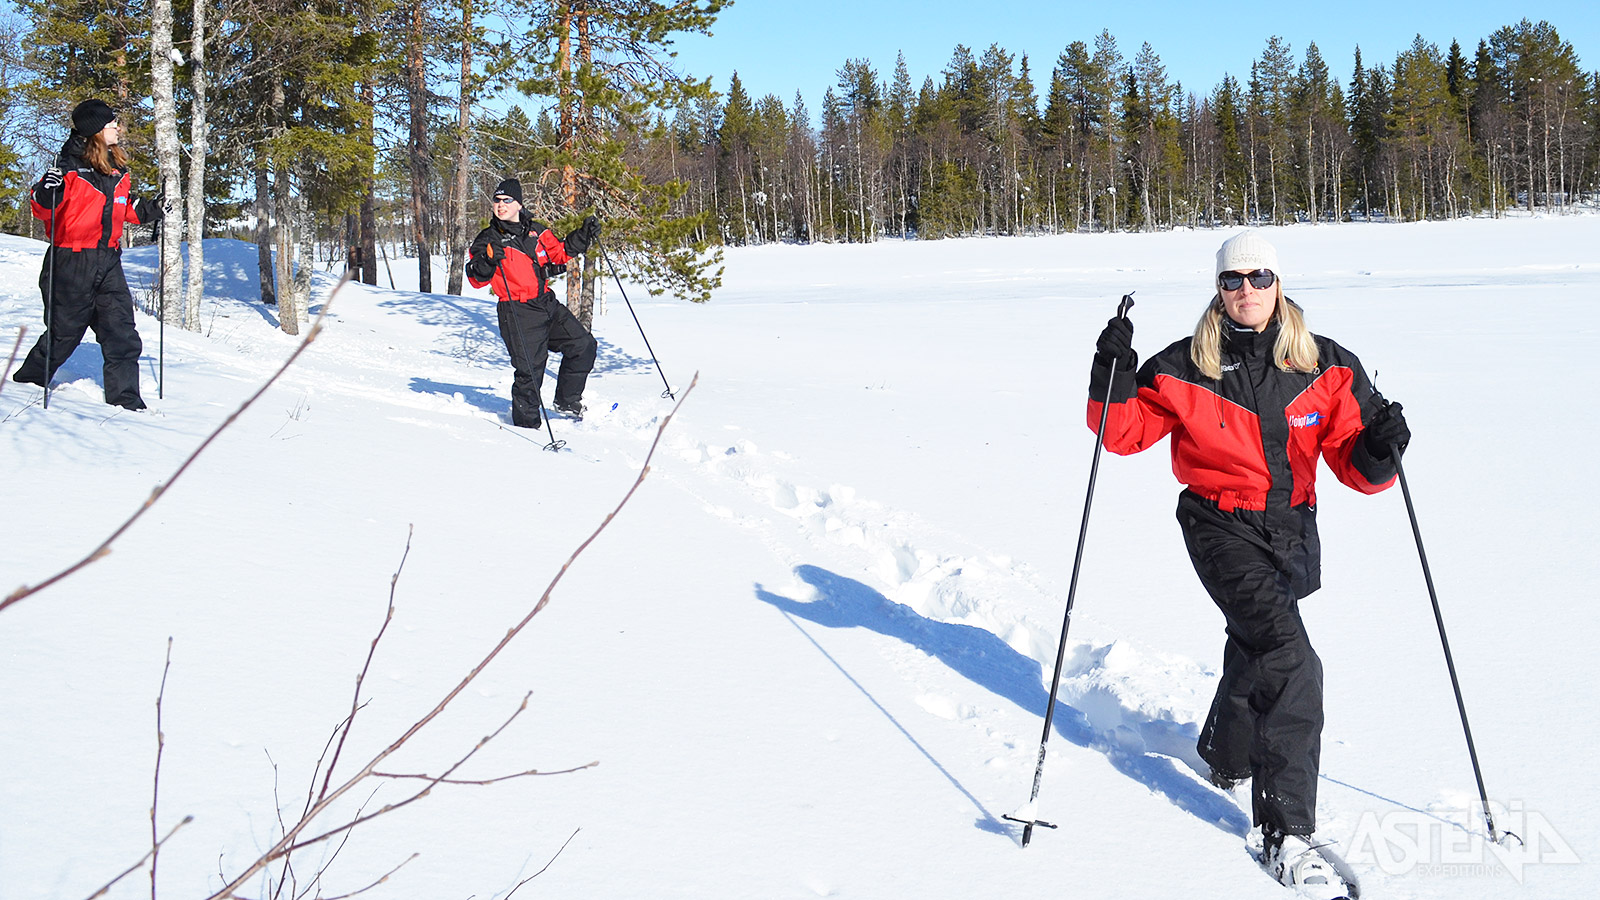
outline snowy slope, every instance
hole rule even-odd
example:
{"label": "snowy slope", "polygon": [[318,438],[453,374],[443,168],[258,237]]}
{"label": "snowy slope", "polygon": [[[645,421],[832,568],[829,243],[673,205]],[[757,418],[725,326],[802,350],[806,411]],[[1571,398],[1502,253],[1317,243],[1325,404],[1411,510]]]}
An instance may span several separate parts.
{"label": "snowy slope", "polygon": [[[1193,579],[1172,514],[1177,490],[1164,450],[1103,461],[1040,814],[1062,825],[1019,850],[1019,829],[999,818],[1027,799],[1093,442],[1082,421],[1089,352],[1119,294],[1136,289],[1136,346],[1147,354],[1188,332],[1205,302],[1217,232],[735,249],[724,289],[705,307],[630,295],[676,388],[700,376],[631,503],[570,571],[546,612],[385,770],[438,773],[531,698],[528,710],[459,773],[464,779],[600,764],[571,774],[449,788],[356,830],[319,887],[325,897],[358,889],[419,852],[371,897],[501,897],[561,853],[520,895],[607,897],[964,897],[999,894],[1129,897],[1281,897],[1242,849],[1248,818],[1198,777],[1192,743],[1221,659],[1221,620]],[[631,485],[670,401],[619,296],[594,330],[602,345],[585,423],[553,422],[569,453],[506,426],[510,372],[485,294],[459,298],[352,286],[335,298],[323,337],[98,564],[0,615],[0,897],[86,897],[149,849],[156,696],[170,636],[158,826],[196,817],[161,852],[160,896],[204,896],[278,835],[349,702],[412,526],[411,548],[342,768],[364,761],[428,711],[533,604],[557,569]],[[1356,351],[1417,432],[1406,462],[1490,792],[1546,838],[1535,855],[1507,860],[1471,843],[1473,780],[1399,490],[1366,498],[1323,478],[1324,589],[1303,605],[1328,681],[1320,815],[1375,897],[1587,897],[1600,844],[1593,653],[1597,475],[1588,460],[1600,429],[1583,405],[1600,341],[1600,216],[1273,229],[1289,288],[1317,329]],[[157,324],[144,316],[147,414],[122,413],[99,402],[98,349],[88,342],[60,373],[48,412],[34,387],[7,383],[0,395],[7,541],[0,542],[0,588],[39,581],[82,556],[126,517],[295,347],[254,296],[253,247],[213,241],[201,334],[166,329],[164,399],[156,399]],[[0,336],[38,335],[38,243],[0,238]],[[147,284],[153,259],[145,248],[126,254],[130,282]],[[149,896],[144,872],[120,883],[111,897]],[[404,796],[390,781],[368,808]],[[305,888],[321,856],[296,866]]]}

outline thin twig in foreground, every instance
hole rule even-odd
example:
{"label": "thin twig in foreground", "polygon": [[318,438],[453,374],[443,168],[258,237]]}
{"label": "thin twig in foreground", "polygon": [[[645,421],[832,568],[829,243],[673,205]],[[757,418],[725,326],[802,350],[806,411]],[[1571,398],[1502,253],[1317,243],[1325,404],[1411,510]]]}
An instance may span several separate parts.
{"label": "thin twig in foreground", "polygon": [[324,320],[336,294],[353,276],[347,272],[324,303],[323,308],[306,336],[277,371],[216,428],[180,465],[166,482],[158,484],[140,507],[104,541],[81,560],[58,573],[33,586],[22,585],[0,602],[0,611],[50,586],[109,554],[112,544],[152,507],[195,460],[220,434],[232,424],[283,375],[320,333]]}
{"label": "thin twig in foreground", "polygon": [[[663,418],[636,480],[616,506],[592,533],[569,557],[547,587],[532,610],[500,640],[490,652],[442,699],[426,714],[387,747],[374,756],[361,770],[326,795],[274,844],[243,871],[205,900],[217,900],[234,896],[241,885],[285,853],[353,827],[356,821],[327,832],[315,839],[302,840],[299,835],[308,829],[315,818],[359,783],[370,776],[382,762],[400,749],[408,740],[440,714],[532,620],[548,603],[555,588],[577,557],[592,544],[634,495],[650,471],[650,464],[668,425],[696,386],[699,377],[697,372],[670,412]],[[426,790],[401,803],[409,803],[426,794]],[[402,804],[395,804],[372,815],[379,815]],[[449,777],[449,770],[440,777]]]}
{"label": "thin twig in foreground", "polygon": [[193,816],[186,816],[183,820],[173,827],[166,836],[156,843],[156,847],[142,857],[130,867],[85,899],[94,900],[105,895],[117,882],[143,867],[146,861],[150,859],[153,853],[180,829],[193,821]]}
{"label": "thin twig in foreground", "polygon": [[556,860],[582,829],[575,830],[544,866],[538,871],[519,882],[501,900],[507,900],[522,886],[543,874]]}
{"label": "thin twig in foreground", "polygon": [[369,652],[356,680],[351,712],[343,724],[336,747],[326,769],[319,798],[325,796],[330,788],[331,780],[345,742],[353,726],[354,720],[361,706],[360,699],[362,687],[378,647],[394,615],[394,603],[398,582],[409,554],[414,528],[413,524],[408,526],[407,539],[400,563],[392,577],[388,603],[385,618],[369,647]]}
{"label": "thin twig in foreground", "polygon": [[351,892],[333,897],[323,898],[323,900],[343,900],[369,891],[386,882],[396,872],[411,861],[419,857],[421,853],[413,852],[413,854],[374,882],[367,886]]}
{"label": "thin twig in foreground", "polygon": [[594,766],[595,762],[560,770],[531,770],[480,780],[471,780],[444,778],[423,774],[405,774],[378,772],[372,772],[373,777],[401,780],[425,780],[435,784],[483,786],[524,777],[571,774]]}
{"label": "thin twig in foreground", "polygon": [[157,873],[159,850],[157,823],[161,763],[164,749],[164,733],[162,725],[162,708],[166,684],[170,669],[173,640],[169,635],[165,664],[156,702],[156,717],[157,749],[153,775],[152,802],[150,817],[152,848],[150,858],[151,900],[157,900]]}
{"label": "thin twig in foreground", "polygon": [[4,383],[9,380],[10,373],[27,331],[26,327],[24,326],[19,329],[18,335],[3,371],[0,371],[0,391],[3,391]]}

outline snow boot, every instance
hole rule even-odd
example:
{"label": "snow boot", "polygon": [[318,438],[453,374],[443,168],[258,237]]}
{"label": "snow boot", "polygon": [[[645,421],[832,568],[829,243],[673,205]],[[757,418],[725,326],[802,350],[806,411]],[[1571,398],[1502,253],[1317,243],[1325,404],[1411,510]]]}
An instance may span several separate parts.
{"label": "snow boot", "polygon": [[579,400],[565,401],[557,400],[554,405],[556,409],[574,420],[581,421],[585,411],[585,407]]}
{"label": "snow boot", "polygon": [[1208,778],[1209,783],[1223,791],[1231,793],[1241,784],[1250,780],[1252,776],[1249,773],[1233,777],[1214,768],[1210,768]]}
{"label": "snow boot", "polygon": [[1310,900],[1355,900],[1359,895],[1357,887],[1348,880],[1338,864],[1321,851],[1328,845],[1316,841],[1313,836],[1287,835],[1267,829],[1263,833],[1264,842],[1262,864],[1280,883],[1295,890],[1298,896]]}

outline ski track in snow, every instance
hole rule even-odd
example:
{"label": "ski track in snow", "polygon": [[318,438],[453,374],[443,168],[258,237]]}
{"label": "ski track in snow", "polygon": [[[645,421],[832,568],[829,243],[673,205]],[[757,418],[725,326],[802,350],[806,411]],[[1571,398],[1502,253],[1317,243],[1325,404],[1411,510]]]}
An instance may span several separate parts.
{"label": "ski track in snow", "polygon": [[[781,450],[763,450],[751,440],[708,441],[675,424],[665,448],[688,467],[668,477],[700,502],[708,514],[755,534],[796,576],[782,587],[757,586],[757,596],[796,620],[830,627],[867,627],[883,634],[879,649],[906,681],[905,690],[928,715],[965,725],[978,745],[1019,773],[1032,773],[1060,628],[1058,623],[1042,623],[1021,610],[1063,611],[1064,593],[1045,583],[1028,563],[973,546],[922,521],[913,511],[888,508],[837,482],[820,487],[805,483],[798,460]],[[1099,750],[1122,772],[1223,830],[1242,835],[1250,824],[1229,798],[1198,780],[1207,769],[1194,747],[1216,675],[1195,661],[1151,650],[1121,637],[1093,637],[1093,623],[1075,620],[1064,663],[1053,737]],[[993,716],[1000,706],[1009,706],[1009,716]]]}

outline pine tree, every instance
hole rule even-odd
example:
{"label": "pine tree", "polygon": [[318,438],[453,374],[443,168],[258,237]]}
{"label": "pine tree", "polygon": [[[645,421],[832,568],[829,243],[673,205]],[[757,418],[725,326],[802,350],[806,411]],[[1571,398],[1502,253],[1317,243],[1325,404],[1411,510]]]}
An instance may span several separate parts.
{"label": "pine tree", "polygon": [[[684,79],[672,72],[670,43],[675,33],[707,33],[725,0],[687,0],[678,4],[654,0],[549,0],[537,8],[527,33],[528,55],[522,61],[520,88],[527,94],[552,98],[559,137],[555,147],[530,153],[526,160],[535,185],[554,175],[558,190],[527,198],[561,231],[577,227],[586,211],[593,210],[606,218],[605,242],[613,262],[631,262],[651,293],[670,293],[703,302],[720,282],[720,252],[709,252],[701,215],[680,217],[670,211],[685,188],[684,183],[648,184],[623,151],[630,141],[641,139],[651,128],[651,111],[711,96],[710,82]],[[592,261],[568,263],[567,305],[585,325],[592,320],[593,283],[599,273]]]}

